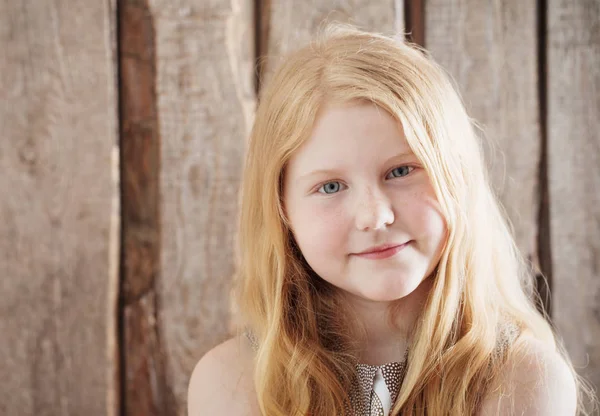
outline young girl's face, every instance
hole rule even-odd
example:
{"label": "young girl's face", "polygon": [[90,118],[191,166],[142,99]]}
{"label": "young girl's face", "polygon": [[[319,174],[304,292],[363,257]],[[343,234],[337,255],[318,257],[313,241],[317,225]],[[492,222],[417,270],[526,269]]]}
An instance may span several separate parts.
{"label": "young girl's face", "polygon": [[[292,156],[285,171],[284,192],[284,206],[297,243],[308,263],[319,276],[340,289],[365,299],[377,301],[389,301],[399,299],[412,293],[425,278],[431,274],[439,260],[446,233],[446,228],[427,174],[407,143],[400,124],[386,111],[370,103],[352,103],[325,107],[320,112],[310,138]],[[358,254],[384,244],[401,245],[395,249],[375,256]]]}

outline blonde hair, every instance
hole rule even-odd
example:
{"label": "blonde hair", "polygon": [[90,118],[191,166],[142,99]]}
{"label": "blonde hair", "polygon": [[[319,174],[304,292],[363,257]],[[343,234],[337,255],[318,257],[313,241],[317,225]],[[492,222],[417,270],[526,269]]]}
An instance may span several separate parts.
{"label": "blonde hair", "polygon": [[[503,363],[504,354],[495,353],[513,324],[555,348],[554,332],[527,294],[535,294],[532,276],[515,243],[504,215],[489,185],[479,139],[449,76],[421,47],[346,26],[337,25],[328,27],[313,43],[286,56],[261,94],[244,167],[239,230],[238,264],[233,297],[244,326],[251,329],[258,342],[254,382],[261,410],[265,415],[336,415],[345,414],[357,353],[348,322],[344,320],[346,306],[329,283],[318,277],[307,264],[293,238],[282,201],[282,182],[287,161],[309,136],[319,110],[325,103],[367,100],[384,109],[401,122],[408,143],[428,173],[449,232],[424,310],[415,328],[404,381],[391,413],[472,415]],[[391,322],[397,311],[393,303],[390,313]]]}

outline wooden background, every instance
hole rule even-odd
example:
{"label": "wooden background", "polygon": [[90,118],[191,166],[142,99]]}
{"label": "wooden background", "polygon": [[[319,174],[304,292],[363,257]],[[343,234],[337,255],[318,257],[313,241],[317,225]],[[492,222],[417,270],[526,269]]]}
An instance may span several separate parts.
{"label": "wooden background", "polygon": [[77,2],[54,0],[0,2],[0,243],[1,267],[0,330],[0,415],[186,415],[187,384],[194,365],[207,350],[230,336],[229,296],[238,194],[245,143],[252,123],[257,91],[282,54],[307,41],[326,19],[357,24],[366,29],[387,33],[410,32],[409,39],[426,46],[455,79],[471,115],[478,120],[490,144],[487,154],[495,186],[514,225],[517,241],[536,269],[548,276],[551,292],[546,304],[578,371],[597,387],[600,381],[600,0],[378,0],[112,0]]}

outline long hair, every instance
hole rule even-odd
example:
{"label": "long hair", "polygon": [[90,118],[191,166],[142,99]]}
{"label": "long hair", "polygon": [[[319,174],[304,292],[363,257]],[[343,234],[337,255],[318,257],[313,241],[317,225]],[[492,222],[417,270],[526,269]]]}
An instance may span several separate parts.
{"label": "long hair", "polygon": [[[451,79],[422,47],[343,25],[330,26],[310,44],[284,58],[261,93],[246,156],[242,185],[236,273],[232,298],[243,327],[251,329],[258,342],[254,381],[261,411],[266,415],[344,415],[358,351],[348,320],[353,314],[333,288],[310,268],[294,240],[282,200],[282,184],[288,159],[309,137],[319,110],[326,103],[343,103],[356,100],[371,102],[389,113],[401,123],[409,145],[424,167],[436,194],[448,231],[441,258],[434,272],[432,287],[413,335],[406,375],[391,414],[465,415],[474,413],[491,382],[498,374],[507,354],[498,354],[498,347],[505,339],[504,353],[516,347],[506,334],[515,326],[553,347],[557,347],[554,332],[543,315],[535,308],[533,278],[516,245],[505,215],[490,186],[485,167],[481,142]],[[388,314],[393,322],[398,303],[392,303]]]}

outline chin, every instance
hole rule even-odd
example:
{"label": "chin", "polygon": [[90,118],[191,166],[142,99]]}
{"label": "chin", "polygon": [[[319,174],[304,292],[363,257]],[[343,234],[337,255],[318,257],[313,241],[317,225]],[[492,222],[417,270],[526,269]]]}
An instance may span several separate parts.
{"label": "chin", "polygon": [[398,281],[394,281],[393,284],[375,283],[367,287],[363,287],[358,290],[358,295],[366,299],[374,301],[387,302],[395,301],[406,297],[412,294],[419,286],[423,279],[407,279],[409,280]]}

